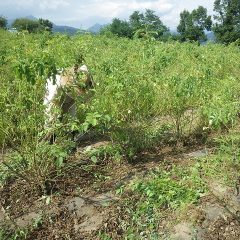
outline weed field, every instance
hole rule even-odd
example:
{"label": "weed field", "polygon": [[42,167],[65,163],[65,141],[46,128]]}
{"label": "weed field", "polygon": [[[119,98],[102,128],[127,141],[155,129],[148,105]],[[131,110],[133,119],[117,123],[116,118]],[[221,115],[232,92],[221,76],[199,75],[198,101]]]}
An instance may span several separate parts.
{"label": "weed field", "polygon": [[[71,37],[63,35],[15,33],[0,30],[0,209],[0,239],[186,239],[174,234],[174,226],[182,221],[191,222],[191,227],[199,233],[194,239],[240,239],[239,217],[236,208],[222,223],[218,218],[215,225],[208,229],[205,225],[211,223],[210,218],[201,216],[210,203],[220,209],[224,205],[215,192],[211,191],[211,183],[220,181],[234,195],[234,188],[239,196],[240,187],[239,113],[240,105],[240,48],[234,44],[227,46],[216,44],[199,45],[194,43],[162,42],[151,40],[131,40],[123,38],[87,35],[78,35]],[[51,77],[53,81],[58,71],[74,65],[76,63],[87,65],[94,80],[94,88],[89,90],[86,95],[76,98],[77,118],[67,116],[67,121],[55,120],[51,126],[45,129],[44,96],[46,80]],[[56,140],[52,145],[44,138],[50,134],[56,134]],[[229,229],[216,238],[216,228],[222,226]],[[68,134],[72,131],[78,131],[78,140],[72,140]],[[99,199],[103,199],[107,192],[110,200],[99,204]],[[191,154],[203,150],[207,153],[197,156]],[[92,199],[93,204],[85,199]],[[77,210],[73,206],[80,206]]]}

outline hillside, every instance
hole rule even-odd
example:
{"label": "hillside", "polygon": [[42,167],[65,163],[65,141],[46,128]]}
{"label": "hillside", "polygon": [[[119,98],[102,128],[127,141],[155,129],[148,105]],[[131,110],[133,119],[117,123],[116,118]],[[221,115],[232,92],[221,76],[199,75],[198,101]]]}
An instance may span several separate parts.
{"label": "hillside", "polygon": [[102,25],[97,23],[95,24],[86,30],[89,32],[94,33],[95,33],[95,34],[100,32],[100,30],[104,27],[106,26],[104,25]]}
{"label": "hillside", "polygon": [[215,36],[214,32],[210,31],[212,32],[208,32],[207,34],[207,38],[209,42],[210,41],[214,42],[216,40],[216,36]]}
{"label": "hillside", "polygon": [[80,29],[68,26],[62,26],[53,24],[53,32],[56,33],[63,33],[71,35],[73,35],[80,31]]}

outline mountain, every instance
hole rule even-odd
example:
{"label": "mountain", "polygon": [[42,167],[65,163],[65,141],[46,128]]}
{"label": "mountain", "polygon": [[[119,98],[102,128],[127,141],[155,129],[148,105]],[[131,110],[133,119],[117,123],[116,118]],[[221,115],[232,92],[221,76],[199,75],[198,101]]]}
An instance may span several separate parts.
{"label": "mountain", "polygon": [[73,35],[77,33],[78,32],[83,32],[83,30],[80,30],[80,29],[68,26],[61,26],[53,24],[53,33],[64,33],[69,35]]}
{"label": "mountain", "polygon": [[102,25],[98,23],[95,24],[87,29],[87,31],[95,34],[99,33],[102,28],[106,26],[107,25]]}
{"label": "mountain", "polygon": [[37,20],[39,19],[31,15],[27,15],[29,16],[23,17],[31,20]]}
{"label": "mountain", "polygon": [[215,32],[210,31],[212,32],[208,32],[207,35],[206,33],[208,41],[216,42],[214,41],[216,41],[216,37],[214,33]]}

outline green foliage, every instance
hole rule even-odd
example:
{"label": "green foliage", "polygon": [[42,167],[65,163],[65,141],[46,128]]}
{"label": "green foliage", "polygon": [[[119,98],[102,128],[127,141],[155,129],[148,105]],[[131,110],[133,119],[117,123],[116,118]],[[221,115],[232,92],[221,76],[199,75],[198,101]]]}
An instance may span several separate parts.
{"label": "green foliage", "polygon": [[198,42],[206,40],[206,36],[204,32],[204,30],[211,30],[212,23],[211,16],[207,16],[207,9],[201,6],[200,6],[196,9],[195,9],[190,13],[189,11],[185,10],[184,11],[180,13],[180,22],[177,28],[177,29],[181,36],[181,40],[184,41],[188,41],[186,40],[193,41],[198,41]]}
{"label": "green foliage", "polygon": [[157,38],[161,36],[166,32],[168,31],[168,29],[162,22],[159,17],[155,14],[153,10],[147,9],[145,12],[144,16],[144,21],[143,21],[145,26],[148,26],[149,30],[152,31],[156,31],[158,36]]}
{"label": "green foliage", "polygon": [[112,240],[112,238],[106,234],[105,233],[101,233],[101,231],[98,235],[100,240]]}
{"label": "green foliage", "polygon": [[28,33],[37,32],[39,27],[39,23],[38,21],[25,18],[20,18],[16,19],[12,24],[12,27],[17,29],[18,31],[22,31],[24,30],[30,32]]}
{"label": "green foliage", "polygon": [[[213,44],[202,46],[191,43],[168,42],[132,40],[125,38],[84,35],[78,35],[71,37],[46,33],[38,34],[30,34],[23,32],[16,35],[0,30],[0,147],[7,152],[0,164],[0,182],[5,181],[8,176],[23,178],[26,183],[41,190],[44,195],[51,194],[51,184],[68,163],[67,158],[75,144],[69,139],[69,132],[76,130],[83,134],[89,131],[99,132],[110,137],[113,144],[96,149],[88,149],[86,156],[95,164],[110,159],[120,161],[125,156],[136,161],[136,153],[156,147],[163,141],[186,138],[197,129],[201,134],[206,130],[227,130],[231,132],[233,126],[237,125],[240,101],[240,85],[239,81],[240,65],[240,49],[233,44],[228,46]],[[174,210],[197,201],[201,193],[205,190],[200,175],[200,169],[208,176],[214,174],[231,179],[233,184],[239,176],[239,134],[237,130],[232,136],[215,140],[220,148],[213,157],[197,160],[197,164],[185,170],[175,168],[171,171],[155,171],[149,177],[134,184],[131,192],[138,197],[126,203],[126,210],[132,217],[130,223],[124,226],[129,239],[159,239],[158,230],[158,221],[166,209]],[[96,86],[84,96],[76,97],[77,119],[71,119],[68,115],[63,123],[57,119],[48,130],[43,127],[45,119],[43,101],[46,79],[55,75],[59,69],[72,66],[76,63],[88,65]],[[144,22],[145,15],[136,11],[129,22],[136,31]],[[144,34],[151,39],[155,30],[150,16]],[[57,141],[50,145],[46,138],[56,133]],[[197,20],[203,11],[193,11],[191,18]],[[101,180],[109,178],[95,171],[94,176]],[[121,186],[116,192],[124,195],[126,187]],[[16,238],[25,236],[25,231],[16,233]],[[41,224],[42,218],[33,223],[37,227]],[[111,239],[103,233],[98,236],[104,239]],[[5,232],[0,229],[0,237],[5,236]],[[49,203],[51,197],[47,197],[45,202]],[[55,111],[59,115],[59,108]]]}
{"label": "green foliage", "polygon": [[23,240],[27,239],[28,232],[27,230],[23,230],[19,229],[16,230],[12,233],[9,232],[9,230],[6,230],[0,227],[0,239],[3,240]]}
{"label": "green foliage", "polygon": [[201,159],[201,163],[202,169],[207,177],[211,179],[212,178],[216,180],[226,184],[233,187],[238,187],[239,183],[240,173],[240,153],[239,149],[240,143],[239,131],[238,127],[229,131],[229,134],[216,137],[214,140],[215,149],[214,153],[207,157],[203,159]]}
{"label": "green foliage", "polygon": [[143,27],[144,23],[143,20],[144,22],[144,14],[139,12],[140,11],[134,11],[129,17],[129,22],[134,32],[135,32]]}
{"label": "green foliage", "polygon": [[159,17],[153,11],[149,9],[146,9],[145,13],[141,13],[137,11],[135,11],[130,15],[129,20],[130,21],[124,21],[117,18],[113,19],[111,24],[110,24],[103,29],[101,30],[101,34],[111,36],[111,34],[115,35],[119,37],[135,38],[152,39],[160,39],[163,35],[169,31],[167,27],[163,24]]}
{"label": "green foliage", "polygon": [[38,20],[40,25],[40,30],[45,31],[52,32],[53,25],[54,24],[47,19],[43,19],[41,18]]}
{"label": "green foliage", "polygon": [[153,171],[147,178],[136,181],[132,183],[131,188],[133,192],[130,196],[134,194],[134,198],[126,202],[126,211],[130,216],[127,222],[122,221],[122,226],[126,233],[126,239],[160,239],[161,237],[158,232],[160,223],[168,214],[178,210],[178,211],[189,205],[197,202],[201,193],[205,192],[205,187],[199,175],[199,170],[197,166],[194,166],[186,170],[174,167],[172,171],[166,172],[161,169]]}
{"label": "green foliage", "polygon": [[136,38],[140,38],[151,39],[151,38],[155,39],[159,39],[164,33],[168,32],[168,28],[163,24],[159,17],[155,14],[153,10],[147,9],[146,9],[145,13],[140,13],[137,11],[133,12],[131,16],[130,14],[129,21],[131,26],[133,30],[135,39]]}
{"label": "green foliage", "polygon": [[110,159],[114,160],[115,161],[121,161],[122,159],[122,150],[120,146],[116,145],[108,144],[108,145],[100,147],[95,149],[95,148],[92,149],[91,147],[87,149],[86,149],[85,153],[90,159],[93,163],[102,162],[105,160]]}
{"label": "green foliage", "polygon": [[128,22],[126,21],[121,20],[117,18],[114,18],[112,21],[112,22],[109,27],[109,29],[111,32],[113,34],[119,37],[126,37],[131,38],[132,36],[132,31],[130,27]]}
{"label": "green foliage", "polygon": [[154,205],[156,207],[165,207],[176,208],[182,205],[182,204],[194,202],[199,198],[199,193],[195,189],[190,187],[186,185],[185,180],[179,181],[171,179],[171,173],[165,172],[154,174],[154,177],[148,181],[135,183],[133,187],[133,190],[141,193],[143,197],[146,197],[148,206]]}
{"label": "green foliage", "polygon": [[[119,145],[120,153],[107,149],[102,151],[109,151],[108,156],[114,154],[118,160],[121,153],[131,159],[135,157],[137,152],[153,148],[163,140],[180,139],[186,137],[197,129],[202,134],[206,128],[211,130],[225,128],[229,129],[236,123],[240,97],[239,72],[240,67],[239,54],[239,49],[233,45],[228,46],[214,45],[199,46],[191,43],[163,43],[156,41],[131,40],[124,38],[84,35],[78,35],[71,37],[61,35],[21,33],[14,35],[6,31],[0,31],[1,39],[0,54],[0,145],[10,150],[9,159],[13,167],[10,175],[18,173],[23,177],[37,180],[43,188],[48,175],[61,169],[72,147],[68,132],[77,130],[83,134],[89,131],[97,131],[109,136],[113,141]],[[96,86],[83,97],[77,97],[77,119],[69,119],[61,123],[57,120],[48,130],[44,130],[44,115],[43,98],[46,79],[56,74],[58,69],[72,66],[77,62],[87,64],[92,74]],[[44,143],[44,137],[57,133],[59,141],[51,146]],[[95,154],[96,158],[101,158],[105,155],[101,152]],[[5,172],[8,167],[4,166],[1,171]]]}
{"label": "green foliage", "polygon": [[151,122],[150,123],[150,119],[146,124],[145,120],[144,122],[139,122],[134,124],[134,126],[129,126],[125,124],[114,129],[114,132],[110,135],[112,135],[113,140],[119,142],[122,147],[122,151],[126,157],[130,160],[135,158],[137,153],[141,152],[141,151],[154,149],[162,139],[164,134],[165,133],[171,129],[171,126],[163,124],[159,126],[157,123]]}
{"label": "green foliage", "polygon": [[0,17],[0,29],[6,29],[7,25],[7,19],[5,17],[1,16]]}
{"label": "green foliage", "polygon": [[233,1],[225,0],[215,0],[214,5],[214,10],[217,14],[213,17],[218,21],[214,25],[213,30],[217,38],[217,41],[223,43],[228,44],[232,42],[234,42],[240,38],[240,2],[237,0],[231,0]]}
{"label": "green foliage", "polygon": [[19,31],[24,31],[24,30],[29,32],[30,33],[34,33],[46,31],[51,32],[52,30],[53,24],[48,20],[46,20],[41,18],[38,20],[33,20],[26,18],[17,18],[19,19],[14,19],[16,20],[12,23],[12,27],[16,28]]}
{"label": "green foliage", "polygon": [[[49,35],[42,35],[38,37],[36,42],[32,37],[30,41],[30,35],[23,34],[18,36],[11,36],[17,41],[26,41],[24,44],[16,48],[13,47],[6,53],[7,59],[0,69],[1,88],[2,86],[0,105],[1,110],[0,127],[0,144],[3,149],[7,148],[11,149],[6,155],[3,163],[5,167],[1,169],[1,177],[4,181],[4,175],[7,170],[10,174],[24,179],[28,184],[40,187],[43,192],[47,191],[45,184],[52,172],[56,172],[62,167],[65,159],[72,147],[72,143],[68,139],[67,131],[72,128],[72,122],[70,121],[66,125],[58,121],[53,124],[52,129],[44,129],[44,112],[43,101],[45,80],[50,76],[56,72],[56,60],[52,60],[54,56],[50,45],[47,50],[45,42],[51,39]],[[57,143],[50,145],[44,138],[54,133],[58,134],[59,139]],[[44,47],[46,51],[42,51]],[[3,41],[6,45],[8,43]]]}

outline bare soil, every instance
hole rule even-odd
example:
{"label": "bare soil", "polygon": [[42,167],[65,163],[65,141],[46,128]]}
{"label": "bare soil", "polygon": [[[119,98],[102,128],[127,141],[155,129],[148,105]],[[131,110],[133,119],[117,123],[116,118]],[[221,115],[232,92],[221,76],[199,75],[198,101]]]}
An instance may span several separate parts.
{"label": "bare soil", "polygon": [[[50,239],[99,239],[99,231],[104,231],[114,239],[122,239],[124,232],[121,226],[121,221],[129,218],[125,208],[126,200],[131,201],[137,201],[136,197],[127,192],[121,196],[116,195],[116,191],[119,187],[128,183],[135,178],[143,178],[147,176],[151,170],[161,167],[162,169],[169,170],[176,164],[183,167],[187,167],[193,165],[195,157],[204,157],[212,151],[197,143],[195,144],[187,144],[176,147],[174,146],[164,146],[156,149],[150,152],[145,152],[136,157],[136,161],[130,162],[126,161],[118,162],[106,159],[104,161],[94,164],[81,156],[82,149],[87,146],[80,146],[77,150],[67,161],[64,171],[64,175],[55,178],[54,182],[49,182],[49,196],[43,196],[42,192],[38,189],[34,189],[27,184],[24,180],[11,178],[0,191],[0,223],[10,234],[12,230],[21,229],[28,229],[27,239],[37,240]],[[181,239],[185,240],[189,239],[218,240],[236,240],[240,239],[240,225],[239,220],[236,215],[229,211],[227,203],[215,196],[212,191],[209,194],[202,197],[197,205],[190,206],[186,211],[185,215],[176,217],[173,213],[168,212],[159,225],[159,232],[161,232],[162,239]],[[87,143],[94,147],[102,146],[108,142],[100,140],[99,142]]]}

